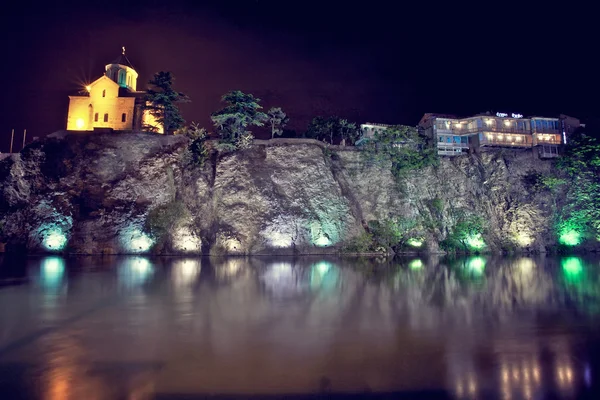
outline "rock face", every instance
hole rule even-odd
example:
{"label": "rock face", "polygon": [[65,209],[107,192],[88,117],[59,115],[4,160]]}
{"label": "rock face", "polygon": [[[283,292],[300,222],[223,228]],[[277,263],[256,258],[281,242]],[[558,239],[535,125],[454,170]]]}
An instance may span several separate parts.
{"label": "rock face", "polygon": [[362,234],[369,222],[393,220],[419,221],[416,227],[428,251],[435,253],[454,225],[459,211],[481,216],[488,223],[484,239],[490,251],[512,248],[539,251],[550,250],[556,241],[551,222],[553,201],[549,192],[529,190],[525,178],[534,172],[543,174],[552,168],[551,162],[538,160],[531,152],[500,151],[440,160],[440,165],[415,172],[398,183],[387,168],[366,165],[354,148],[326,150],[320,142],[303,140],[294,141],[276,140],[261,142],[244,151],[226,154],[213,153],[201,168],[186,161],[188,141],[185,137],[142,134],[71,134],[59,133],[28,146],[19,156],[0,161],[0,242],[5,242],[7,250],[27,250],[31,252],[62,251],[87,254],[152,252],[162,254],[266,254],[329,253],[338,251],[344,243]]}

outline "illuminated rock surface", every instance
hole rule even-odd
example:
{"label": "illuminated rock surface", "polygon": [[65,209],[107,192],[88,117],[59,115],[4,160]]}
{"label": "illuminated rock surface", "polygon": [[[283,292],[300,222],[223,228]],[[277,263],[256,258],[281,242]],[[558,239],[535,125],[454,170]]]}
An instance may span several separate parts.
{"label": "illuminated rock surface", "polygon": [[[560,242],[552,226],[551,211],[553,201],[549,193],[528,189],[524,178],[533,172],[544,172],[552,168],[551,162],[536,160],[531,153],[506,151],[442,159],[439,167],[414,172],[398,186],[389,170],[365,166],[358,152],[352,148],[332,150],[327,156],[318,142],[271,142],[279,145],[256,145],[246,151],[211,156],[202,169],[185,165],[183,155],[188,142],[185,137],[138,134],[110,134],[66,135],[62,133],[30,145],[20,155],[0,161],[0,242],[6,243],[7,250],[27,249],[32,252],[122,253],[193,254],[261,254],[334,253],[348,240],[364,232],[364,226],[371,221],[429,219],[436,224],[426,231],[416,232],[408,246],[413,250],[435,252],[456,223],[453,210],[466,210],[484,219],[490,228],[483,236],[474,236],[467,241],[472,250],[497,251],[508,248],[533,251],[550,250]],[[186,215],[170,223],[165,237],[153,237],[147,229],[149,211],[181,203]]]}

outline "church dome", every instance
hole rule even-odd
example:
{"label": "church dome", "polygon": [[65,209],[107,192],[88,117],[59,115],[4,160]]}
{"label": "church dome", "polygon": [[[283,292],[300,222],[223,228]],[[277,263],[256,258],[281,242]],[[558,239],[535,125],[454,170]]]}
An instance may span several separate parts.
{"label": "church dome", "polygon": [[135,70],[133,66],[125,54],[125,47],[123,47],[122,52],[113,62],[105,66],[106,76],[124,88],[134,91],[136,91],[138,73]]}

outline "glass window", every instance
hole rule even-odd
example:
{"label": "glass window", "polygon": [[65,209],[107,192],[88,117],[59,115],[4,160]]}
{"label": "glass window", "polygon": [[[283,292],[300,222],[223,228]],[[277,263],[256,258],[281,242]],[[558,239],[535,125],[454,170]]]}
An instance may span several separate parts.
{"label": "glass window", "polygon": [[443,136],[439,136],[438,138],[438,142],[440,142],[440,143],[444,142],[444,138]]}
{"label": "glass window", "polygon": [[108,113],[105,113],[104,116],[104,122],[108,122]]}
{"label": "glass window", "polygon": [[477,125],[477,128],[481,128],[483,127],[483,123],[481,119],[477,119],[476,121]]}
{"label": "glass window", "polygon": [[461,137],[461,143],[466,144],[468,143],[468,137]]}
{"label": "glass window", "polygon": [[100,114],[96,113],[94,115],[94,122],[98,122],[98,119],[99,115]]}
{"label": "glass window", "polygon": [[457,144],[461,143],[461,137],[459,136],[455,136],[453,137],[453,141],[456,145]]}
{"label": "glass window", "polygon": [[121,121],[124,122],[126,122],[126,113],[122,113]]}
{"label": "glass window", "polygon": [[102,97],[105,97],[106,96],[106,92],[105,88],[102,92]]}
{"label": "glass window", "polygon": [[447,136],[446,138],[446,142],[448,143],[452,143],[452,138],[451,136]]}

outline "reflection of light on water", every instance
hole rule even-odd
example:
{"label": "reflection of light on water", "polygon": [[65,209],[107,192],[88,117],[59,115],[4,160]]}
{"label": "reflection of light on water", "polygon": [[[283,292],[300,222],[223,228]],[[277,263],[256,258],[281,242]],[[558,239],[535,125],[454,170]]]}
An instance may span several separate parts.
{"label": "reflection of light on water", "polygon": [[410,261],[408,265],[410,269],[412,269],[414,270],[423,268],[423,263],[421,259],[415,259],[411,261]]}
{"label": "reflection of light on water", "polygon": [[456,386],[456,393],[458,397],[462,397],[464,393],[464,390],[462,382],[459,381]]}
{"label": "reflection of light on water", "polygon": [[568,257],[561,260],[561,264],[565,277],[572,280],[579,278],[583,271],[583,263],[580,257]]}
{"label": "reflection of light on water", "polygon": [[517,367],[513,367],[512,374],[513,379],[518,382],[520,377],[519,375],[519,371]]}
{"label": "reflection of light on water", "polygon": [[121,282],[128,286],[137,286],[142,284],[153,274],[153,265],[146,257],[129,257],[124,260],[119,269],[119,278]]}
{"label": "reflection of light on water", "polygon": [[65,265],[64,259],[60,257],[47,257],[42,260],[41,267],[41,281],[43,286],[50,288],[54,288],[58,287],[61,283],[64,275]]}
{"label": "reflection of light on water", "polygon": [[591,373],[591,369],[589,365],[586,365],[584,371],[584,380],[587,386],[590,387],[592,383],[592,377],[591,379],[592,374]]}
{"label": "reflection of light on water", "polygon": [[523,257],[516,261],[515,265],[522,274],[527,276],[532,275],[533,272],[536,266],[535,262],[530,258]]}
{"label": "reflection of light on water", "polygon": [[215,266],[215,271],[217,278],[222,279],[230,279],[234,277],[240,273],[246,262],[244,259],[238,258],[229,258],[222,264],[216,267]]}
{"label": "reflection of light on water", "polygon": [[322,261],[315,264],[311,267],[311,276],[310,285],[313,290],[319,288],[326,289],[330,289],[336,287],[339,280],[339,271],[336,266],[329,262],[325,261]]}
{"label": "reflection of light on water", "polygon": [[189,259],[182,260],[176,260],[173,265],[172,273],[172,277],[173,281],[176,286],[187,286],[193,283],[196,279],[200,271],[201,266],[199,260]]}
{"label": "reflection of light on water", "polygon": [[301,279],[298,271],[293,267],[291,263],[283,262],[277,262],[279,263],[274,263],[268,266],[263,274],[262,273],[261,279],[267,290],[277,295],[293,295],[299,292],[303,289]]}
{"label": "reflection of light on water", "polygon": [[475,379],[473,376],[470,376],[469,379],[469,393],[472,395],[474,395],[477,389],[477,387]]}
{"label": "reflection of light on water", "polygon": [[472,257],[470,258],[469,258],[466,264],[468,270],[474,274],[477,275],[482,275],[484,271],[486,263],[486,259],[483,257]]}

